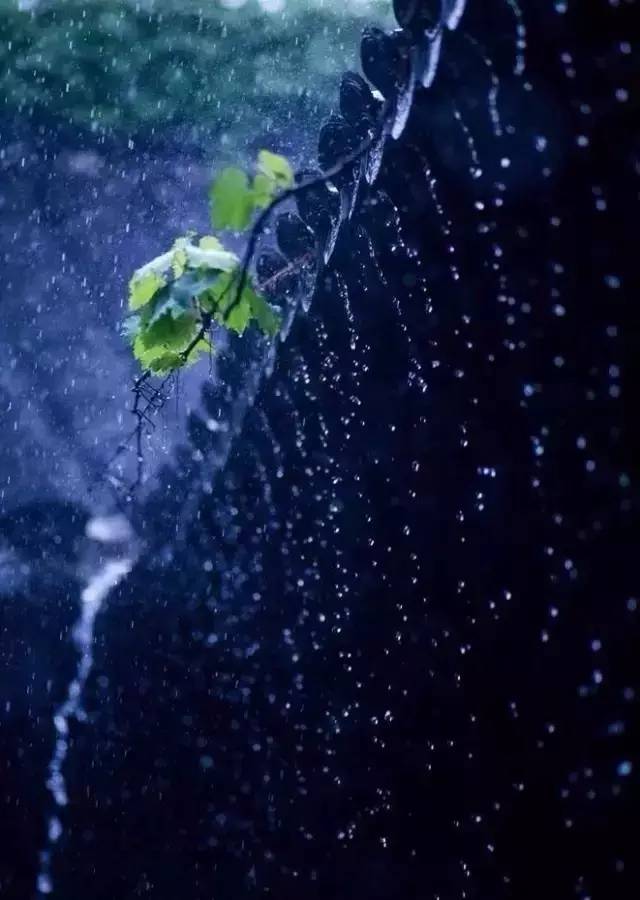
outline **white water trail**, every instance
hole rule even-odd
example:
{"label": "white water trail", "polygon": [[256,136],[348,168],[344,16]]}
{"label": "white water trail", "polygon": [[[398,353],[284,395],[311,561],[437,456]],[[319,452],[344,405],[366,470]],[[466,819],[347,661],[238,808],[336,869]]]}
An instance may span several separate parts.
{"label": "white water trail", "polygon": [[501,137],[503,133],[503,129],[498,106],[498,96],[500,88],[500,81],[496,73],[495,67],[491,58],[483,47],[475,38],[466,33],[465,39],[476,49],[488,71],[491,85],[488,95],[488,106],[489,114],[493,127],[495,137]]}
{"label": "white water trail", "polygon": [[[396,293],[389,289],[389,283],[380,264],[372,239],[367,232],[363,230],[363,234],[369,250],[369,257],[380,283],[384,288],[391,300],[399,325],[407,346],[409,361],[409,373],[408,380],[411,385],[417,385],[421,393],[426,393],[428,389],[428,384],[424,376],[423,370],[411,332],[406,322],[401,303]],[[394,212],[397,231],[400,235],[399,220],[399,214],[397,208],[392,204]]]}
{"label": "white water trail", "polygon": [[474,179],[482,177],[483,172],[479,158],[475,141],[472,133],[463,118],[458,107],[453,104],[453,114],[464,135],[472,163],[470,170],[471,175]]}
{"label": "white water trail", "polygon": [[[331,224],[330,233],[327,239],[323,257],[325,265],[329,262],[335,248],[341,226],[343,221],[342,212],[342,192],[340,195],[340,205],[341,209],[335,217],[331,216]],[[338,189],[330,184],[329,189],[333,192],[338,193]]]}
{"label": "white water trail", "polygon": [[380,170],[382,162],[386,140],[388,136],[390,126],[389,121],[385,119],[382,126],[380,134],[374,141],[366,156],[365,178],[368,184],[372,185],[376,180]]}
{"label": "white water trail", "polygon": [[[70,750],[69,725],[71,718],[84,723],[87,717],[82,705],[85,687],[92,670],[94,660],[93,647],[96,618],[109,594],[131,570],[134,560],[128,556],[108,558],[88,579],[80,597],[80,612],[72,633],[74,645],[80,654],[75,674],[68,686],[65,700],[56,708],[53,717],[55,740],[54,750],[48,766],[48,776],[46,785],[58,811],[67,806],[69,801],[64,771],[64,765]],[[49,818],[46,844],[40,855],[40,867],[36,884],[37,895],[50,895],[54,888],[51,872],[51,865],[53,849],[63,832],[63,824],[55,813]],[[94,519],[89,524],[88,534],[99,540],[113,540],[113,538],[98,537],[98,533],[91,534],[91,525],[105,520]]]}
{"label": "white water trail", "polygon": [[440,221],[440,230],[445,244],[450,255],[450,262],[448,267],[451,275],[452,280],[455,284],[460,281],[460,273],[456,262],[457,248],[453,242],[452,236],[453,230],[453,225],[443,204],[439,198],[438,192],[437,179],[433,174],[428,163],[426,163],[424,172],[426,177],[429,193],[431,197],[438,217]]}
{"label": "white water trail", "polygon": [[442,33],[439,29],[433,36],[426,32],[425,35],[427,41],[426,60],[426,64],[424,64],[424,68],[421,72],[421,82],[424,88],[430,87],[434,80],[436,75],[442,46]]}
{"label": "white water trail", "polygon": [[452,30],[456,29],[464,12],[466,5],[466,0],[444,0],[443,7],[443,14],[446,25],[448,29]]}
{"label": "white water trail", "polygon": [[358,199],[359,197],[363,174],[365,170],[365,159],[362,157],[359,164],[356,168],[354,180],[348,214],[348,219],[351,219],[356,208]]}
{"label": "white water trail", "polygon": [[410,114],[412,108],[416,79],[416,66],[412,64],[409,71],[407,82],[400,91],[396,100],[395,108],[391,130],[392,137],[396,140],[402,135]]}
{"label": "white water trail", "polygon": [[514,72],[517,76],[522,76],[525,70],[526,65],[527,33],[522,10],[517,0],[506,0],[507,4],[512,11],[516,21],[516,56]]}

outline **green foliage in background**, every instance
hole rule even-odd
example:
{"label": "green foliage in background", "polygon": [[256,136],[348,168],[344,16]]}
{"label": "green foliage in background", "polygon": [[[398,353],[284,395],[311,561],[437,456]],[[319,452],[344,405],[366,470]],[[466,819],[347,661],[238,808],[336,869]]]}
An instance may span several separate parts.
{"label": "green foliage in background", "polygon": [[303,106],[322,109],[335,92],[337,75],[355,61],[363,17],[391,5],[385,0],[346,4],[343,0],[287,0],[283,12],[265,12],[257,0],[249,0],[239,9],[225,9],[215,0],[50,0],[35,4],[33,11],[20,11],[17,0],[0,0],[0,100],[6,112],[54,115],[71,124],[90,127],[98,131],[113,129],[134,130],[144,126],[162,129],[182,123],[193,127],[203,123],[223,130],[239,124],[247,129],[267,127],[274,116],[280,126]]}
{"label": "green foliage in background", "polygon": [[[212,352],[211,325],[215,323],[240,335],[253,323],[263,334],[271,337],[278,333],[279,316],[257,290],[248,276],[239,296],[240,262],[236,255],[226,250],[217,236],[209,235],[199,238],[191,234],[177,240],[169,251],[146,264],[134,273],[129,286],[129,315],[123,324],[123,332],[143,370],[156,374],[167,374],[196,361],[203,354]],[[211,217],[215,227],[237,232],[248,228],[256,211],[267,206],[276,195],[293,184],[293,171],[285,157],[263,150],[259,153],[253,180],[241,169],[229,168],[223,170],[211,187]]]}

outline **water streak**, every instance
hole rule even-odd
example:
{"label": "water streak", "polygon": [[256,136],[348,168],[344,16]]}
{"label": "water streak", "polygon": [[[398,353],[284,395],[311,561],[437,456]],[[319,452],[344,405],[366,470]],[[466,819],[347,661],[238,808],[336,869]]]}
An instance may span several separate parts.
{"label": "water streak", "polygon": [[[84,690],[93,666],[93,643],[96,618],[109,593],[131,570],[134,561],[129,558],[110,558],[90,577],[81,594],[81,605],[80,614],[73,631],[73,641],[80,655],[74,678],[69,683],[65,700],[54,712],[53,721],[56,737],[54,751],[49,764],[46,785],[58,810],[68,805],[67,785],[64,775],[64,765],[70,749],[69,732],[69,720],[86,721],[86,714],[82,706]],[[51,861],[53,848],[61,836],[63,829],[60,819],[54,814],[49,819],[47,833],[47,843],[40,855],[40,867],[36,886],[38,894],[47,895],[52,893]]]}
{"label": "water streak", "polygon": [[466,5],[466,0],[444,0],[443,7],[443,15],[447,28],[454,31],[457,27],[464,12]]}
{"label": "water streak", "polygon": [[442,34],[439,29],[434,35],[426,35],[427,45],[426,54],[426,58],[423,64],[424,67],[421,72],[421,82],[424,88],[430,87],[435,78],[440,57],[442,41]]}
{"label": "water streak", "polygon": [[503,129],[497,102],[500,88],[500,81],[496,72],[493,61],[481,44],[472,36],[466,33],[465,38],[479,53],[483,63],[488,71],[491,84],[487,99],[489,114],[492,124],[495,137],[501,137],[503,133]]}
{"label": "water streak", "polygon": [[523,75],[526,65],[525,55],[527,47],[527,32],[522,11],[517,0],[506,0],[507,4],[512,11],[516,21],[516,58],[514,72],[517,76]]}
{"label": "water streak", "polygon": [[416,79],[415,67],[411,66],[406,84],[401,89],[396,100],[393,122],[391,130],[392,137],[396,140],[402,135],[410,114],[413,103],[413,99]]}

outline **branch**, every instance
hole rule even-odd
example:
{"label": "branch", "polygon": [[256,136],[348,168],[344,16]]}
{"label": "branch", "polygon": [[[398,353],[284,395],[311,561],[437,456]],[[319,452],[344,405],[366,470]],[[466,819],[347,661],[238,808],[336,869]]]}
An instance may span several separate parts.
{"label": "branch", "polygon": [[[137,423],[124,442],[120,444],[106,465],[106,472],[110,469],[114,462],[126,451],[130,449],[131,442],[135,439],[137,455],[137,477],[131,489],[135,489],[142,481],[143,473],[142,436],[145,423],[153,428],[149,413],[161,408],[167,398],[164,394],[164,389],[174,375],[171,371],[162,381],[159,386],[146,393],[146,383],[154,374],[150,369],[146,369],[136,378],[131,390],[134,395],[134,400],[131,410],[132,415],[137,419]],[[179,354],[183,364],[187,362],[196,345],[205,337],[210,324],[210,317],[203,316],[201,326],[198,332],[183,351]],[[145,400],[146,404],[141,409],[140,404],[141,400]]]}
{"label": "branch", "polygon": [[275,197],[261,212],[253,224],[241,265],[234,298],[224,314],[225,320],[240,303],[243,291],[246,285],[249,270],[259,237],[275,209],[287,201],[302,194],[315,187],[325,185],[363,157],[371,147],[377,138],[384,123],[385,116],[383,112],[377,125],[358,147],[343,157],[333,166],[308,180],[284,190]]}

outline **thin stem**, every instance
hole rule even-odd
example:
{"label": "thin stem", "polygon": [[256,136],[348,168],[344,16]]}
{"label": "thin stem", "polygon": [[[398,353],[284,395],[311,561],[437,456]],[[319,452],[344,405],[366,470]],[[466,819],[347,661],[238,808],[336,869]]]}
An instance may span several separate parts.
{"label": "thin stem", "polygon": [[302,266],[313,259],[313,253],[307,253],[297,258],[265,280],[258,283],[258,288],[263,291],[279,281],[279,280],[296,271]]}
{"label": "thin stem", "polygon": [[268,222],[274,210],[287,201],[304,193],[320,185],[324,185],[342,173],[351,165],[362,158],[375,141],[384,121],[384,114],[376,126],[357,148],[343,157],[333,166],[308,180],[282,191],[261,211],[252,227],[242,262],[234,298],[224,314],[225,321],[234,309],[239,305],[247,281],[249,268],[251,264],[259,236]]}

